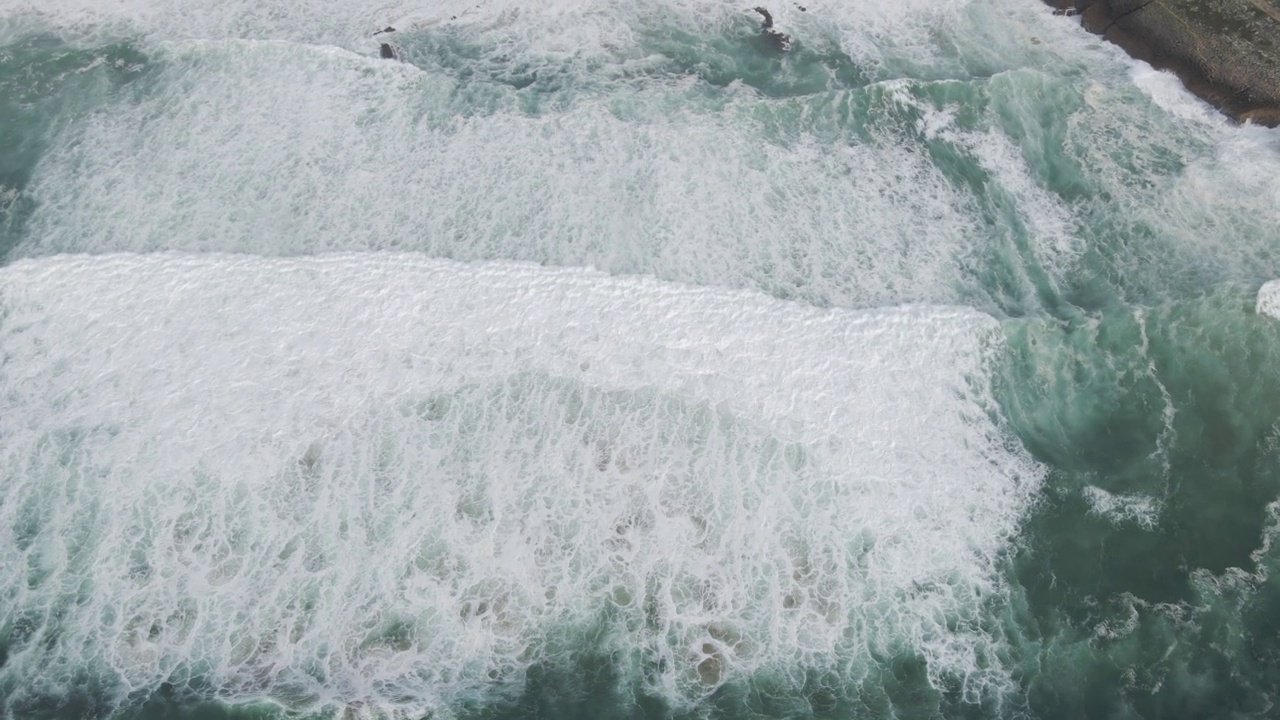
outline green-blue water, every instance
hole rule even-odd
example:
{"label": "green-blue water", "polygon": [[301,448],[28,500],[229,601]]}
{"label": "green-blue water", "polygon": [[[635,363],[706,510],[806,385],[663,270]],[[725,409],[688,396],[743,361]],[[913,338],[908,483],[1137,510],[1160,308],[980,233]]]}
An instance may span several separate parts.
{"label": "green-blue water", "polygon": [[[4,718],[452,717],[457,718],[1130,718],[1275,717],[1280,672],[1280,321],[1254,311],[1259,286],[1280,275],[1280,134],[1227,122],[1179,88],[1031,0],[774,7],[795,48],[777,53],[746,9],[715,2],[400,5],[142,2],[103,9],[66,0],[45,8],[0,1],[0,712]],[[379,61],[372,31],[391,23],[399,61]]]}

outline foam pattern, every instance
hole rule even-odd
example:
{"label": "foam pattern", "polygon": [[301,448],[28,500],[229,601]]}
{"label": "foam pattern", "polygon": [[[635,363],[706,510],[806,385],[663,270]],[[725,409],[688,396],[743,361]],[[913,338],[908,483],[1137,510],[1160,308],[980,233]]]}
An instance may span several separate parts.
{"label": "foam pattern", "polygon": [[[971,199],[932,165],[924,149],[895,143],[830,146],[813,138],[768,138],[770,118],[810,112],[804,105],[768,109],[748,86],[707,97],[687,80],[667,77],[638,85],[620,80],[596,92],[584,73],[560,93],[523,94],[502,79],[461,81],[450,72],[428,72],[331,48],[236,40],[166,45],[166,69],[153,95],[84,124],[43,161],[31,191],[37,206],[20,257],[63,252],[149,251],[167,249],[296,255],[338,250],[412,250],[455,259],[512,259],[658,276],[673,281],[751,288],[822,305],[865,306],[911,302],[952,302],[983,228]],[[832,114],[853,99],[836,95]],[[510,71],[510,62],[493,67],[495,77]]]}
{"label": "foam pattern", "polygon": [[1158,523],[1161,504],[1157,498],[1141,494],[1120,494],[1112,493],[1093,485],[1088,485],[1081,492],[1093,513],[1107,519],[1118,526],[1131,523],[1148,530],[1154,529]]}
{"label": "foam pattern", "polygon": [[12,701],[63,694],[89,674],[119,689],[120,701],[174,681],[232,701],[269,699],[295,708],[366,707],[418,712],[519,685],[530,665],[569,663],[586,642],[623,663],[626,679],[677,702],[692,702],[722,684],[816,667],[860,679],[875,658],[920,657],[934,681],[977,699],[1011,687],[987,613],[1006,593],[996,565],[1041,479],[1041,469],[995,425],[986,367],[1002,343],[996,322],[971,310],[925,306],[861,312],[816,309],[751,294],[507,263],[470,265],[397,254],[333,255],[310,259],[164,255],[61,256],[19,262],[0,270],[0,448],[0,589],[12,647],[0,680],[16,688]]}
{"label": "foam pattern", "polygon": [[1266,283],[1259,289],[1256,304],[1256,312],[1261,315],[1265,315],[1273,318],[1280,319],[1280,281],[1274,280]]}
{"label": "foam pattern", "polygon": [[[1140,303],[1250,278],[1279,261],[1268,231],[1280,219],[1273,133],[1258,127],[1230,127],[1169,78],[1127,60],[1122,52],[1038,6],[1019,2],[810,3],[773,5],[780,26],[800,39],[798,51],[781,60],[751,46],[758,20],[745,7],[717,0],[629,3],[606,0],[560,0],[533,8],[510,1],[358,4],[346,0],[197,3],[192,0],[122,0],[114,2],[0,0],[5,27],[45,23],[82,45],[115,28],[151,57],[145,89],[54,136],[22,200],[35,208],[14,256],[169,249],[294,255],[337,250],[397,249],[459,259],[514,259],[753,289],[821,305],[864,307],[907,302],[974,303],[1019,315],[1079,277],[1079,259],[1103,261],[1127,300]],[[409,64],[378,62],[373,28],[395,25]],[[986,302],[991,284],[973,276],[993,263],[1009,264],[1017,276],[1000,289],[1015,297]],[[1142,237],[1132,248],[1114,238]]]}
{"label": "foam pattern", "polygon": [[[676,21],[687,27],[716,27],[746,16],[756,19],[748,6],[722,0],[699,0],[627,2],[620,0],[553,0],[534,7],[518,0],[440,0],[427,6],[410,0],[381,0],[375,3],[359,3],[348,0],[323,0],[301,3],[291,0],[233,0],[215,5],[193,0],[0,0],[0,16],[33,16],[59,27],[115,26],[160,37],[188,39],[238,38],[283,40],[348,47],[357,46],[369,31],[389,25],[405,30],[456,25],[469,25],[503,30],[513,42],[531,42],[545,48],[578,49],[594,40],[617,40],[617,36],[598,32],[618,18],[645,17]],[[894,2],[879,0],[852,5],[825,0],[804,3],[807,12],[801,12],[796,3],[769,3],[779,27],[786,29],[824,18],[867,29],[863,41],[894,29],[922,28],[971,4],[968,0],[909,0]],[[879,37],[878,42],[901,43],[902,39]]]}

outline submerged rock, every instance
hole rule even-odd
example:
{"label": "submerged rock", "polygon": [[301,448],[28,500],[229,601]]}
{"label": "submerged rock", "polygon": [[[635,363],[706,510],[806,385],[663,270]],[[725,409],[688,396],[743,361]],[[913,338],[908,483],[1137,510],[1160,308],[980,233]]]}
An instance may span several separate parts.
{"label": "submerged rock", "polygon": [[1045,0],[1061,14],[1080,15],[1083,27],[1119,45],[1134,57],[1159,68],[1174,71],[1192,91],[1236,120],[1254,122],[1273,127],[1280,125],[1280,6],[1270,0],[1061,0]]}
{"label": "submerged rock", "polygon": [[[399,60],[399,55],[396,49],[388,42],[381,42],[379,48],[379,54],[382,59]],[[377,31],[372,35],[375,37],[379,35],[395,33],[397,29],[392,26],[388,26],[383,29]]]}
{"label": "submerged rock", "polygon": [[768,10],[763,7],[755,7],[754,11],[762,16],[762,31],[765,37],[775,49],[782,52],[786,52],[790,50],[792,46],[792,41],[790,36],[775,29],[772,15]]}

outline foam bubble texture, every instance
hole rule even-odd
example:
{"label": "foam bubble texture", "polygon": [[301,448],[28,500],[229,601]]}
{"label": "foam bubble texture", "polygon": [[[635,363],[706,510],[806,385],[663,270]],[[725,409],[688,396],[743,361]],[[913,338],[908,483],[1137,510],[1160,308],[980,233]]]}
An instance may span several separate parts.
{"label": "foam bubble texture", "polygon": [[1090,506],[1093,513],[1106,518],[1117,525],[1132,523],[1148,530],[1154,529],[1158,523],[1161,505],[1158,499],[1148,495],[1138,494],[1115,494],[1090,484],[1082,490],[1082,494]]}
{"label": "foam bubble texture", "polygon": [[[629,16],[673,17],[683,25],[720,26],[749,12],[749,7],[722,0],[700,0],[625,2],[618,0],[551,0],[535,7],[519,0],[438,0],[427,7],[411,0],[381,0],[375,3],[329,0],[300,3],[293,0],[233,0],[215,5],[193,0],[0,0],[0,15],[30,14],[62,27],[93,24],[121,24],[138,31],[170,38],[203,39],[232,37],[285,40],[352,47],[371,30],[389,24],[405,30],[455,23],[515,29],[511,37],[544,42],[553,48],[568,39],[590,40],[593,30],[615,18]],[[808,13],[799,12],[793,3],[774,3],[771,9],[780,27],[789,28],[815,17],[836,19],[854,27],[866,28],[870,35],[884,35],[887,31],[926,26],[928,21],[968,6],[970,0],[878,0],[854,5],[823,0],[805,3]],[[901,42],[883,36],[879,42]]]}
{"label": "foam bubble texture", "polygon": [[[635,85],[623,81],[598,95],[585,75],[561,93],[524,95],[503,81],[479,82],[328,49],[274,42],[227,41],[166,46],[172,64],[152,97],[96,117],[43,161],[31,188],[37,207],[18,255],[170,249],[295,255],[337,250],[399,249],[458,259],[513,259],[654,275],[673,281],[760,289],[785,298],[842,306],[956,301],[967,260],[982,237],[979,213],[918,146],[853,144],[832,151],[824,142],[773,142],[766,123],[772,113],[809,112],[804,106],[765,111],[755,90],[747,87],[710,97],[676,77]],[[834,96],[831,114],[853,100]],[[532,98],[545,105],[530,113]]]}
{"label": "foam bubble texture", "polygon": [[1275,318],[1280,319],[1280,280],[1274,280],[1264,284],[1258,291],[1256,306],[1256,312],[1261,315],[1266,315]]}
{"label": "foam bubble texture", "polygon": [[[371,248],[413,250],[459,259],[515,259],[755,289],[824,306],[971,302],[989,292],[972,275],[995,255],[1029,269],[1010,286],[1017,302],[988,304],[1021,313],[1048,289],[1070,286],[1083,257],[1109,266],[1078,274],[1113,278],[1127,299],[1141,302],[1256,277],[1257,268],[1277,267],[1276,244],[1268,241],[1280,208],[1273,133],[1257,127],[1231,127],[1196,103],[1167,76],[1135,69],[1121,51],[1037,6],[1015,1],[818,3],[774,8],[780,25],[798,38],[800,49],[782,60],[751,47],[758,21],[747,8],[717,0],[629,3],[600,0],[562,0],[533,9],[510,1],[364,4],[344,0],[196,3],[191,0],[56,1],[39,5],[40,16],[87,34],[123,23],[153,64],[143,90],[55,138],[23,197],[36,208],[14,256],[165,249],[292,254]],[[400,26],[396,39],[426,72],[377,59],[373,27]],[[35,6],[23,0],[0,0],[0,17]],[[771,96],[784,87],[805,97]]]}
{"label": "foam bubble texture", "polygon": [[1005,593],[995,565],[1040,479],[1040,469],[994,425],[985,369],[1001,339],[996,322],[973,311],[930,306],[867,312],[817,310],[756,295],[514,264],[466,265],[408,255],[337,255],[304,260],[157,255],[52,258],[22,261],[0,270],[0,448],[0,581],[13,645],[0,679],[23,679],[14,699],[59,694],[87,672],[103,673],[128,694],[197,676],[220,698],[271,699],[296,707],[356,705],[417,709],[444,706],[482,688],[516,687],[530,664],[570,662],[563,638],[590,635],[635,663],[633,680],[680,703],[725,683],[800,668],[831,668],[859,678],[873,656],[920,655],[933,677],[976,697],[1006,688],[997,639],[981,618]]}

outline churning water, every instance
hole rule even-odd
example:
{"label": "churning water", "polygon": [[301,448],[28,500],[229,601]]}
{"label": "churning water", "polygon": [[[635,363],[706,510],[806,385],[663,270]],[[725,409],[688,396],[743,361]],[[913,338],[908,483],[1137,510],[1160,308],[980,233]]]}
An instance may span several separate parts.
{"label": "churning water", "polygon": [[[0,574],[0,715],[7,718],[279,718],[1252,717],[1280,712],[1280,352],[1280,236],[1280,134],[1229,124],[1179,87],[1031,0],[813,2],[770,7],[795,47],[779,54],[750,8],[718,0],[402,2],[0,0]],[[400,59],[377,57],[387,39]]]}

